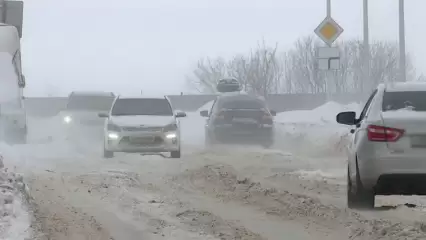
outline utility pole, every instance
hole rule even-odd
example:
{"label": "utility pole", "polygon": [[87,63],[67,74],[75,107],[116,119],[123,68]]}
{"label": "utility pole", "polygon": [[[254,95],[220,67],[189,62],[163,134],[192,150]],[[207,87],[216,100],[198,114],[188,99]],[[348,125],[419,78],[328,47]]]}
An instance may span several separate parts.
{"label": "utility pole", "polygon": [[369,35],[369,30],[368,9],[368,0],[363,0],[363,50],[364,48],[363,54],[364,62],[363,60],[363,65],[364,81],[369,88],[368,90],[366,89],[364,84],[362,84],[362,91],[366,91],[365,90],[369,91],[371,87],[375,87],[376,86],[371,86],[370,77],[370,66],[371,68],[370,60],[370,56]]}
{"label": "utility pole", "polygon": [[6,5],[5,0],[0,0],[0,23],[5,23],[6,19],[5,21],[6,15]]}
{"label": "utility pole", "polygon": [[404,0],[399,0],[399,49],[400,59],[399,63],[400,81],[406,82],[404,81],[408,80],[406,78],[406,60],[405,39],[405,25]]}
{"label": "utility pole", "polygon": [[[331,82],[332,74],[330,70],[329,70],[327,71],[326,72],[326,82],[325,80],[326,85],[327,97],[327,101],[331,101],[332,99],[332,95]],[[331,18],[331,0],[327,0],[327,17]],[[328,43],[328,47],[330,47],[333,45],[329,44]]]}
{"label": "utility pole", "polygon": [[331,0],[327,0],[327,17],[331,17]]}

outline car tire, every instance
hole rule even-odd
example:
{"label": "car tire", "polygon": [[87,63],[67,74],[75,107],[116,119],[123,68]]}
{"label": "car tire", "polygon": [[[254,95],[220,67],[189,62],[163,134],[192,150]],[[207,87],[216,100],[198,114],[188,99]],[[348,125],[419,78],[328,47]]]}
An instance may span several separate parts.
{"label": "car tire", "polygon": [[11,131],[6,131],[5,136],[5,141],[9,144],[13,144],[11,145],[18,144],[26,144],[27,142],[27,131],[26,127],[23,129],[19,129]]}
{"label": "car tire", "polygon": [[114,156],[114,152],[110,151],[109,151],[104,148],[103,153],[103,157],[106,158],[113,158]]}
{"label": "car tire", "polygon": [[207,147],[211,147],[213,145],[213,141],[211,136],[209,135],[211,134],[206,133],[205,136],[205,146]]}
{"label": "car tire", "polygon": [[181,153],[180,149],[177,151],[172,151],[170,152],[171,158],[180,158],[181,157]]}
{"label": "car tire", "polygon": [[353,209],[373,209],[375,204],[375,195],[373,190],[368,190],[363,187],[360,178],[359,172],[358,165],[356,165],[356,185],[353,184],[350,177],[350,171],[348,166],[347,183],[347,204],[348,208]]}
{"label": "car tire", "polygon": [[270,149],[274,144],[273,141],[267,141],[263,143],[262,142],[261,146],[266,149]]}

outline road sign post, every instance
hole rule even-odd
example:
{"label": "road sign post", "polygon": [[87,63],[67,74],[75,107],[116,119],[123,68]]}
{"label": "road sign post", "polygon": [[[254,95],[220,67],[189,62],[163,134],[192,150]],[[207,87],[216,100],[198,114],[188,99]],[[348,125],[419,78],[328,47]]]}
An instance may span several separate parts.
{"label": "road sign post", "polygon": [[331,84],[330,85],[331,77],[330,70],[336,70],[340,69],[340,53],[338,47],[332,47],[332,45],[336,40],[344,31],[342,27],[331,17],[331,0],[327,0],[327,14],[326,18],[322,21],[314,31],[315,33],[328,47],[322,47],[317,49],[318,69],[327,71],[326,80],[327,94],[329,101],[332,93],[330,88]]}

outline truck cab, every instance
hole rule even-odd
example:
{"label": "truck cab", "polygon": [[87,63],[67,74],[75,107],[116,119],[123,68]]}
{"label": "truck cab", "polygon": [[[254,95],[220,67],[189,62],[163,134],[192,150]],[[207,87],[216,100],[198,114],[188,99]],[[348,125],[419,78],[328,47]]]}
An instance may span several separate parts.
{"label": "truck cab", "polygon": [[1,136],[0,140],[11,144],[22,143],[26,143],[27,135],[27,125],[26,112],[24,106],[23,88],[25,87],[25,78],[22,72],[21,56],[20,37],[17,28],[14,26],[0,23],[0,136]]}

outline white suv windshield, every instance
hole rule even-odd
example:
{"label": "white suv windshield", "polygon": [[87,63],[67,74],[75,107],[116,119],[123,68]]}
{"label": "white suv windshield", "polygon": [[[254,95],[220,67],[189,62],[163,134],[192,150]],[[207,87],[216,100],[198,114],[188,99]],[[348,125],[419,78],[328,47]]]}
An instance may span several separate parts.
{"label": "white suv windshield", "polygon": [[409,109],[415,111],[426,111],[426,91],[411,91],[407,92],[385,92],[383,97],[383,101],[382,110],[385,111],[392,111],[402,109]]}
{"label": "white suv windshield", "polygon": [[140,99],[137,98],[133,99],[117,99],[112,109],[111,115],[115,116],[138,115],[144,115],[165,116],[173,116],[173,112],[171,107],[169,103],[166,99]]}

